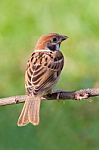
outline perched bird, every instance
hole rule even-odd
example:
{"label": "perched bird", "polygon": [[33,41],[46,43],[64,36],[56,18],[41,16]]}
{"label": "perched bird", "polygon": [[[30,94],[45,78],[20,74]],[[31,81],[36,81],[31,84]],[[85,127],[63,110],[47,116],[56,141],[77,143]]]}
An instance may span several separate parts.
{"label": "perched bird", "polygon": [[37,42],[33,52],[31,55],[30,59],[28,61],[26,70],[25,75],[25,86],[28,96],[27,100],[26,100],[19,118],[18,123],[17,121],[18,126],[24,126],[29,123],[31,123],[34,125],[38,125],[39,123],[39,113],[40,109],[41,97],[49,93],[51,93],[52,89],[53,86],[55,85],[59,78],[59,76],[63,67],[64,63],[64,58],[60,50],[60,46],[61,42],[67,39],[69,37],[62,35],[60,35],[56,33],[52,33],[45,35],[41,36]]}

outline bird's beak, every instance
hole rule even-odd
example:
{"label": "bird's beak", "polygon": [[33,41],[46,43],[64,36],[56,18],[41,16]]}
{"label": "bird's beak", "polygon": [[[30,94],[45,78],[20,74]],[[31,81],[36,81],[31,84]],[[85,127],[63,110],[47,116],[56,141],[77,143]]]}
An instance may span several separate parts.
{"label": "bird's beak", "polygon": [[61,37],[61,41],[63,41],[69,38],[68,36],[62,35]]}

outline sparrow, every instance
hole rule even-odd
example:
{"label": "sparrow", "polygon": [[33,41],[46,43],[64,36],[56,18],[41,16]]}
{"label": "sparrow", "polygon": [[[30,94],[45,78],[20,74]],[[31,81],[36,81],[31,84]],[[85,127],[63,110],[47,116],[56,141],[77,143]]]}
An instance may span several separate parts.
{"label": "sparrow", "polygon": [[59,78],[61,72],[63,68],[64,62],[64,58],[62,53],[60,50],[60,46],[62,42],[68,38],[67,36],[58,34],[56,33],[49,33],[49,34],[41,36],[37,42],[33,52],[31,55],[29,61],[28,59],[25,75],[25,87],[28,97],[25,101],[23,108],[18,120],[17,125],[20,126],[24,126],[28,124],[28,123],[32,123],[34,125],[38,125],[40,121],[39,116],[41,100],[41,97],[51,93],[52,91],[53,86],[56,84]]}

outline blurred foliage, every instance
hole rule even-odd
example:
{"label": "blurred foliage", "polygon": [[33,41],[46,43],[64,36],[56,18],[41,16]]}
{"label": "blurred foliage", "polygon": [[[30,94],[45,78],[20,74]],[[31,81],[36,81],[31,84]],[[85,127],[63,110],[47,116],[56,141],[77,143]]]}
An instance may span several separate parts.
{"label": "blurred foliage", "polygon": [[[99,61],[99,39],[98,41],[99,33],[99,0],[75,0],[77,1],[69,0],[27,0],[0,0],[0,97],[23,94],[25,92],[24,87],[24,77],[25,65],[29,55],[32,51],[36,41],[40,35],[47,33],[54,32],[66,34],[70,37],[67,41],[63,43],[61,48],[64,54],[65,58],[65,66],[61,76],[60,82],[56,86],[57,89],[71,90],[76,89],[91,87],[95,87],[99,86],[99,71],[98,67]],[[41,112],[41,122],[39,126],[35,127],[31,125],[21,128],[17,127],[16,123],[20,112],[22,107],[22,104],[10,106],[0,107],[0,150],[61,150],[99,150],[99,103],[98,98],[93,98],[94,101],[91,102],[87,101],[79,101],[53,102],[55,101],[49,102],[47,101],[42,103]]]}

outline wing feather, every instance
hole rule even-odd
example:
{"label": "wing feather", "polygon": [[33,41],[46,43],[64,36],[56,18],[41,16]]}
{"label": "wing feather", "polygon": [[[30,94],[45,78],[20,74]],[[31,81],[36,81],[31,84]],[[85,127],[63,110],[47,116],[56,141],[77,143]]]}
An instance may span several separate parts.
{"label": "wing feather", "polygon": [[61,52],[52,52],[44,53],[36,52],[34,53],[33,53],[29,61],[28,60],[28,64],[25,76],[26,86],[26,88],[29,94],[31,93],[35,93],[36,94],[41,93],[50,89],[53,84],[57,81],[58,77],[59,76],[62,69],[63,68],[64,60],[63,56]]}

